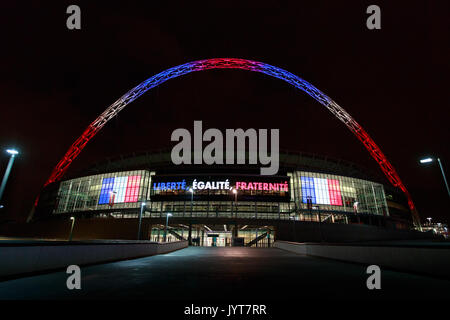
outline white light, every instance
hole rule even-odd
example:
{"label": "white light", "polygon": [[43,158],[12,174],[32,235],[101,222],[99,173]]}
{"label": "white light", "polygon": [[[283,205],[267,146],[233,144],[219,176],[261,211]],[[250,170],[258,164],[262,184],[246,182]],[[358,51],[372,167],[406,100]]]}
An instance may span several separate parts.
{"label": "white light", "polygon": [[425,159],[421,159],[420,162],[421,163],[428,163],[433,161],[433,159],[431,158],[423,158]]}
{"label": "white light", "polygon": [[17,155],[19,152],[17,150],[13,149],[7,149],[6,152],[12,155]]}
{"label": "white light", "polygon": [[235,194],[238,192],[236,191],[238,190],[234,189],[231,191]]}
{"label": "white light", "polygon": [[168,218],[169,217],[173,215],[171,213],[167,213]]}
{"label": "white light", "polygon": [[146,204],[147,203],[143,202],[142,201],[141,206],[145,206]]}
{"label": "white light", "polygon": [[71,218],[70,216],[70,220],[75,220],[75,217],[72,216]]}

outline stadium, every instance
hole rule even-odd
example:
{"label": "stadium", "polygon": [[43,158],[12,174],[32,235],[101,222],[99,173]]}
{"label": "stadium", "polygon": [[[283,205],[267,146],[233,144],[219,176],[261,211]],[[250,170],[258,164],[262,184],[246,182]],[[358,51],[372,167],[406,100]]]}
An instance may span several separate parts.
{"label": "stadium", "polygon": [[[269,246],[275,240],[310,241],[327,241],[331,242],[419,238],[427,235],[410,231],[415,227],[420,228],[420,220],[411,196],[392,165],[367,132],[339,105],[305,80],[283,69],[262,62],[232,58],[215,58],[190,62],[167,69],[149,78],[123,95],[98,116],[75,141],[53,170],[35,204],[29,220],[35,222],[33,231],[29,230],[29,235],[62,238],[67,237],[67,229],[74,230],[74,237],[80,239],[141,239],[156,241],[188,240],[189,244],[219,246],[239,245],[252,246]],[[383,178],[370,174],[367,170],[342,160],[296,152],[283,152],[279,158],[279,169],[276,176],[260,175],[259,168],[252,165],[175,165],[168,151],[146,152],[106,160],[69,177],[65,175],[69,167],[92,138],[115,116],[129,104],[149,90],[171,79],[191,73],[213,69],[238,69],[261,73],[284,81],[309,95],[327,109],[353,133],[376,161],[384,174]],[[25,234],[25,228],[19,232]]]}
{"label": "stadium", "polygon": [[75,236],[81,239],[111,238],[118,239],[137,239],[159,241],[171,241],[186,239],[193,245],[214,246],[242,245],[247,246],[269,246],[275,239],[318,240],[328,227],[333,235],[326,240],[351,238],[353,233],[341,229],[358,226],[366,229],[368,237],[373,230],[407,230],[414,227],[405,196],[387,184],[382,184],[383,178],[373,174],[368,177],[368,170],[346,161],[312,154],[293,152],[280,152],[280,169],[277,176],[260,176],[257,165],[174,165],[171,161],[169,149],[155,152],[144,152],[107,159],[47,187],[43,190],[33,221],[52,226],[52,232],[66,232],[71,217],[76,218]]}

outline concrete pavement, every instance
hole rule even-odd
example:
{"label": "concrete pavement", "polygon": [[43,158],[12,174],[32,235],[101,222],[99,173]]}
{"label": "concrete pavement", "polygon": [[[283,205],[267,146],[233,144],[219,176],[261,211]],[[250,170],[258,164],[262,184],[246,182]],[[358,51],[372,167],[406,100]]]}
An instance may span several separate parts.
{"label": "concrete pavement", "polygon": [[0,299],[137,299],[194,301],[199,300],[213,300],[264,301],[294,299],[415,299],[450,299],[450,281],[386,270],[382,270],[381,290],[367,290],[366,285],[366,266],[299,255],[274,248],[254,248],[232,247],[221,248],[205,247],[190,247],[172,253],[131,260],[109,263],[82,268],[81,290],[67,290],[66,285],[67,275],[65,271],[0,282]]}

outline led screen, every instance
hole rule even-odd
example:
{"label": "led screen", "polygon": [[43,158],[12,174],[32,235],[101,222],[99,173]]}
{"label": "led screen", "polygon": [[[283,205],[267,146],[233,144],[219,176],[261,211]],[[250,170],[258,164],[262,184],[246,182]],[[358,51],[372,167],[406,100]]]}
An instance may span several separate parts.
{"label": "led screen", "polygon": [[302,202],[307,203],[309,198],[312,204],[322,204],[331,205],[342,206],[342,199],[340,187],[339,180],[334,179],[316,178],[311,177],[301,176],[302,194]]}
{"label": "led screen", "polygon": [[133,202],[137,202],[138,200],[141,176],[137,175],[137,176],[114,177],[108,178],[104,178],[102,182],[102,186],[101,190],[98,204],[126,203]]}

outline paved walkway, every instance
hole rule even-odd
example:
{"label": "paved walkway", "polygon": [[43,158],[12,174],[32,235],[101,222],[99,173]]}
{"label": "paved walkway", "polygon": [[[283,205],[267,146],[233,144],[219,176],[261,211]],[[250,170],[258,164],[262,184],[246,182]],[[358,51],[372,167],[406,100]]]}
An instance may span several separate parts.
{"label": "paved walkway", "polygon": [[89,299],[160,299],[169,300],[176,299],[192,301],[199,299],[260,301],[313,298],[340,299],[420,299],[433,298],[450,299],[450,281],[385,270],[382,270],[382,289],[369,291],[366,287],[366,266],[310,257],[299,255],[273,248],[253,248],[231,247],[222,248],[202,247],[190,247],[167,254],[82,268],[82,290],[70,290],[66,289],[66,280],[68,276],[64,271],[2,282],[0,282],[0,299],[70,299],[74,298]]}

